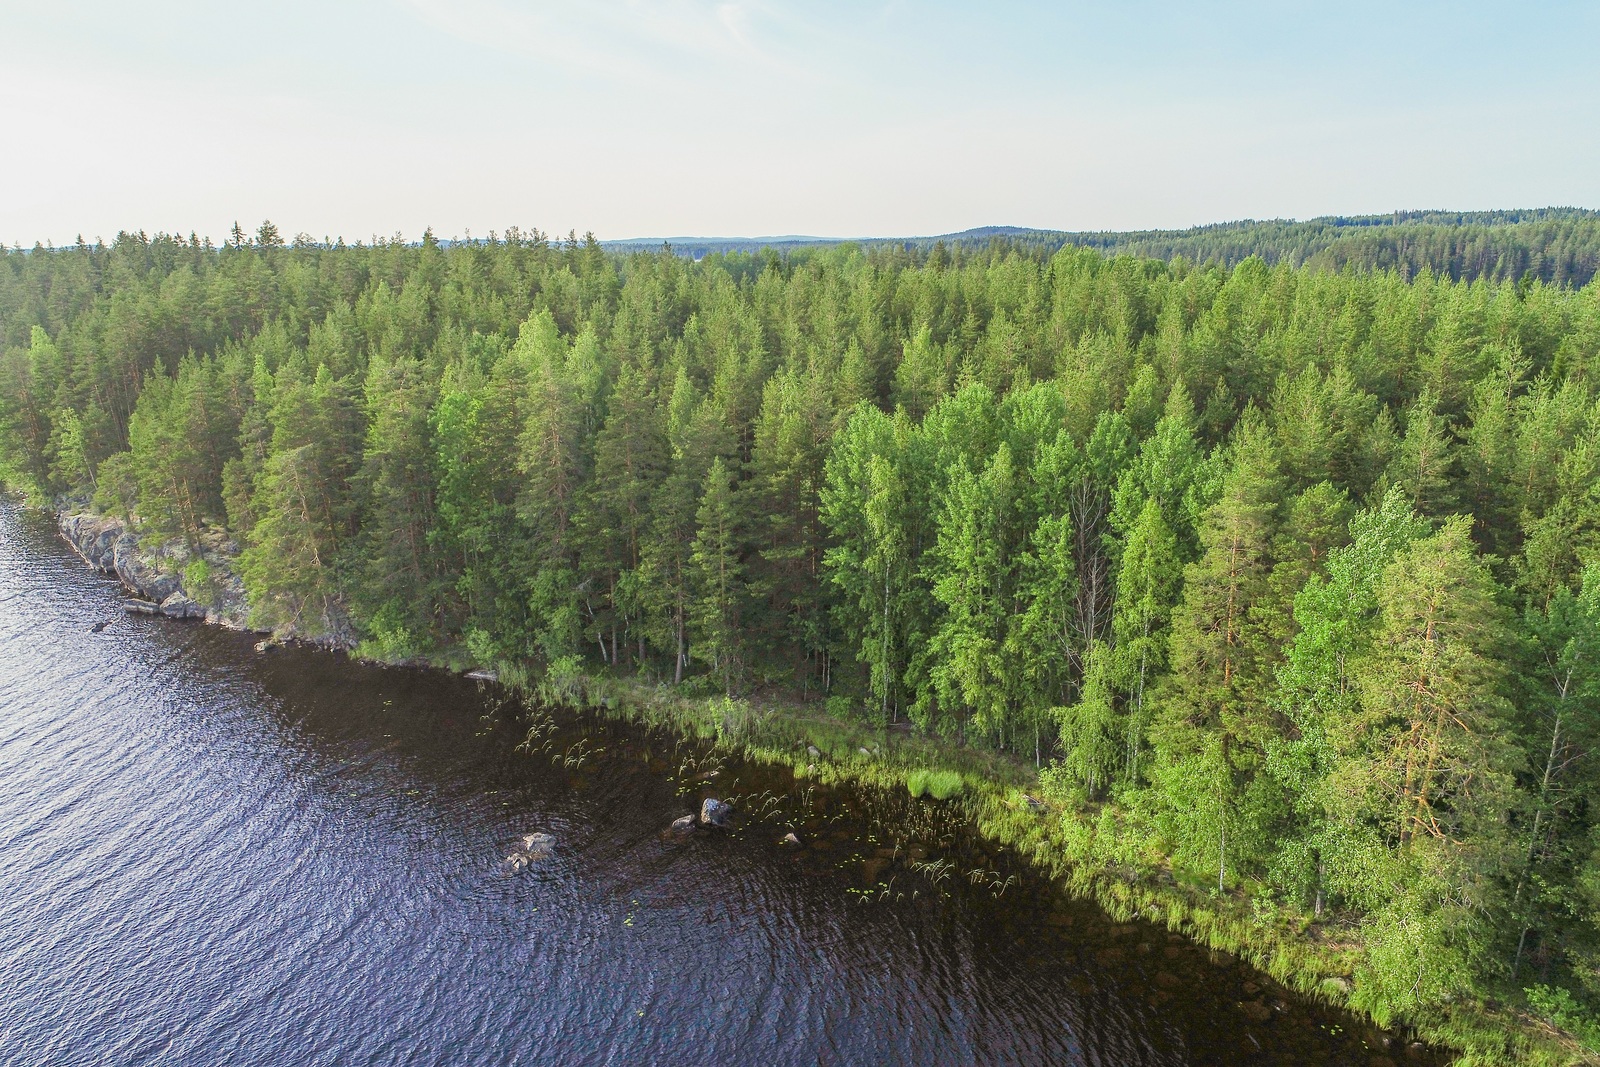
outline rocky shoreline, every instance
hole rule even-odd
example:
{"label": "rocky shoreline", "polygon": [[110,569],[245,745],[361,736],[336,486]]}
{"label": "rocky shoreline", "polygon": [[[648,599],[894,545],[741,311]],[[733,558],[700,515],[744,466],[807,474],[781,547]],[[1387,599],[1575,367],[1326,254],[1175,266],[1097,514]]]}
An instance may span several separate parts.
{"label": "rocky shoreline", "polygon": [[85,562],[96,571],[115,578],[138,599],[126,605],[130,613],[158,615],[174,619],[198,620],[236,630],[271,634],[275,641],[301,641],[332,649],[352,649],[356,641],[345,626],[331,634],[307,635],[290,626],[269,630],[253,624],[246,589],[236,567],[241,548],[225,531],[212,527],[193,539],[173,538],[157,542],[142,538],[128,521],[62,505],[56,509],[57,525],[64,539]]}

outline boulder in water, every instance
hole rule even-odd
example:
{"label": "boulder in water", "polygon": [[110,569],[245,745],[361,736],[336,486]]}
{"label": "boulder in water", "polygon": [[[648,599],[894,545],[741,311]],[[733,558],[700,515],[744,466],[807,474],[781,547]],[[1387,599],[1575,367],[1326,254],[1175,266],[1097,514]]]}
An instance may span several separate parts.
{"label": "boulder in water", "polygon": [[794,832],[789,832],[782,838],[780,843],[785,846],[792,848],[801,846],[802,842]]}
{"label": "boulder in water", "polygon": [[515,849],[506,857],[504,864],[507,870],[516,873],[534,866],[552,855],[556,840],[552,835],[540,831],[524,835],[520,838],[521,849]]}
{"label": "boulder in water", "polygon": [[700,820],[703,825],[724,828],[728,825],[732,812],[732,806],[715,798],[706,798],[703,803],[700,814]]}
{"label": "boulder in water", "polygon": [[160,609],[158,605],[142,601],[129,601],[124,604],[124,609],[127,614],[134,615],[154,615],[159,614]]}
{"label": "boulder in water", "polygon": [[91,632],[97,634],[103,632],[111,623],[107,620],[103,620],[95,623],[91,628]]}
{"label": "boulder in water", "polygon": [[690,814],[681,817],[673,821],[670,827],[670,832],[678,834],[685,834],[693,832],[697,827],[696,815]]}

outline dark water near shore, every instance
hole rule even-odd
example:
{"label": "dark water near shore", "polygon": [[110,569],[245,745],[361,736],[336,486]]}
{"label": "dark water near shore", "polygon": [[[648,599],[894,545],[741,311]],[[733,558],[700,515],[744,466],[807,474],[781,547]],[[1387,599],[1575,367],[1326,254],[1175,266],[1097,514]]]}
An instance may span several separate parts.
{"label": "dark water near shore", "polygon": [[[1028,871],[974,844],[950,815],[902,798],[796,788],[772,771],[719,762],[665,735],[593,720],[553,719],[533,754],[515,750],[524,732],[489,691],[443,674],[370,668],[309,650],[256,655],[246,635],[122,614],[116,583],[91,574],[56,536],[48,518],[0,502],[0,1064],[1284,1064],[1371,1064],[1378,1037],[1346,1017],[1302,1003],[1245,968],[1142,925],[1116,926],[1091,906],[1066,904]],[[711,793],[738,797],[743,819],[733,833],[667,840],[660,831]],[[523,833],[554,834],[554,853],[520,874],[503,865]],[[795,851],[777,843],[791,825],[808,843]]]}

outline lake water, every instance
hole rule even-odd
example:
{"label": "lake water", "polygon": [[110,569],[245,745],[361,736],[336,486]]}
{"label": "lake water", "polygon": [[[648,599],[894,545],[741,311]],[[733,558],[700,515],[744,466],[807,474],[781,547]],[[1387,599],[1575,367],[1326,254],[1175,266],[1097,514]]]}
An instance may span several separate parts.
{"label": "lake water", "polygon": [[[256,654],[249,636],[122,613],[120,588],[88,570],[56,535],[48,516],[0,503],[0,1064],[342,1065],[359,1064],[1360,1064],[1415,1061],[1348,1017],[1301,1002],[1248,969],[1142,924],[1116,925],[1091,905],[1072,904],[1019,864],[974,842],[953,812],[907,798],[807,787],[771,770],[737,765],[663,735],[590,718],[548,717],[532,753],[517,750],[528,726],[493,689],[438,673],[373,668],[305,649]],[[661,831],[707,795],[734,796],[741,818],[733,831],[672,838]],[[524,833],[552,834],[551,854],[519,872],[504,864]],[[805,840],[798,850],[779,843],[791,827]]]}

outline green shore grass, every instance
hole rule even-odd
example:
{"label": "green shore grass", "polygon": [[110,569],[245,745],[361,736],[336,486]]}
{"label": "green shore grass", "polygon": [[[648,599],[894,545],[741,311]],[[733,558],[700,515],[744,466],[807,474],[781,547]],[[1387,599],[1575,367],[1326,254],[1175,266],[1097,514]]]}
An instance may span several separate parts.
{"label": "green shore grass", "polygon": [[887,729],[830,714],[820,705],[757,698],[691,697],[671,687],[623,677],[583,674],[538,684],[514,668],[500,670],[501,680],[550,704],[604,709],[608,714],[643,725],[669,729],[765,764],[789,767],[797,779],[897,790],[963,805],[980,834],[1023,855],[1073,897],[1092,899],[1119,923],[1139,919],[1163,926],[1213,950],[1231,953],[1301,994],[1369,1019],[1386,1028],[1404,1028],[1429,1044],[1455,1052],[1457,1067],[1573,1067],[1600,1061],[1572,1037],[1523,1012],[1482,1000],[1459,1000],[1444,1008],[1376,1018],[1362,1005],[1357,969],[1362,949],[1358,927],[1313,922],[1308,915],[1257,907],[1245,891],[1219,893],[1214,883],[1175,872],[1156,839],[1114,804],[1082,804],[1050,794],[1032,764],[902,729]]}

